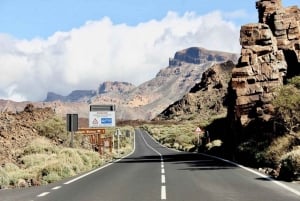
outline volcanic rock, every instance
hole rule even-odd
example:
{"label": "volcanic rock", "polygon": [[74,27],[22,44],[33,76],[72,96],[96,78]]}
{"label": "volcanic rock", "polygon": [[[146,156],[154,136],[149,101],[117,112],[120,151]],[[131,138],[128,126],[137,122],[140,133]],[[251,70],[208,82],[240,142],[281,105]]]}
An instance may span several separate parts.
{"label": "volcanic rock", "polygon": [[240,59],[237,65],[232,72],[231,88],[234,94],[235,99],[234,103],[233,110],[228,112],[234,113],[235,119],[239,120],[242,125],[246,125],[254,119],[257,118],[269,119],[272,112],[268,109],[272,101],[276,95],[276,89],[283,85],[287,78],[300,74],[300,9],[296,6],[286,8],[282,7],[281,0],[261,0],[255,3],[259,13],[259,23],[247,24],[241,27],[240,34],[240,43],[242,47]]}

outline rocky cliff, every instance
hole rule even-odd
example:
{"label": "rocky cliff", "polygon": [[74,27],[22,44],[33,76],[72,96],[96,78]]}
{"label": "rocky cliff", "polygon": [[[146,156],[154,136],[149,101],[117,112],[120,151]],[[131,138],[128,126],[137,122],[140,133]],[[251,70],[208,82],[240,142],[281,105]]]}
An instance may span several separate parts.
{"label": "rocky cliff", "polygon": [[214,65],[206,70],[202,75],[201,82],[194,85],[189,92],[181,99],[175,102],[167,108],[160,114],[156,118],[156,120],[162,119],[169,120],[190,120],[200,118],[204,120],[216,115],[222,115],[226,116],[227,111],[226,106],[226,99],[228,84],[230,80],[232,70],[236,65],[231,61],[226,61],[228,62],[214,64]]}
{"label": "rocky cliff", "polygon": [[259,23],[247,24],[241,27],[240,34],[240,43],[242,47],[240,59],[237,65],[232,72],[231,87],[233,100],[231,109],[229,112],[235,120],[239,121],[244,126],[248,124],[253,120],[258,118],[267,121],[272,117],[273,108],[271,102],[276,94],[276,89],[283,85],[287,78],[300,74],[300,9],[296,6],[284,8],[281,3],[281,0],[261,0],[256,2],[256,6],[259,14]]}

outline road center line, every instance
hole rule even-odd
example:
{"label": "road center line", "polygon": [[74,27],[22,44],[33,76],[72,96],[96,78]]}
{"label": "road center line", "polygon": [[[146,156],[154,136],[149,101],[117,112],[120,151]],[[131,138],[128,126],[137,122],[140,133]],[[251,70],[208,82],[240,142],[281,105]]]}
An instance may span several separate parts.
{"label": "road center line", "polygon": [[166,183],[165,175],[161,175],[161,183],[164,184]]}
{"label": "road center line", "polygon": [[55,186],[57,187],[53,187],[52,190],[57,190],[61,188],[61,186]]}
{"label": "road center line", "polygon": [[51,192],[45,192],[40,194],[36,197],[43,197],[50,193]]}
{"label": "road center line", "polygon": [[[164,160],[162,154],[158,151],[148,144],[143,135],[142,133],[141,136],[147,147],[149,148],[159,155],[161,160],[161,183],[164,184],[166,183],[166,179],[164,174],[165,174],[164,164]],[[161,200],[166,200],[166,187],[167,186],[163,185],[161,187]]]}
{"label": "road center line", "polygon": [[166,186],[161,186],[161,200],[166,200]]}

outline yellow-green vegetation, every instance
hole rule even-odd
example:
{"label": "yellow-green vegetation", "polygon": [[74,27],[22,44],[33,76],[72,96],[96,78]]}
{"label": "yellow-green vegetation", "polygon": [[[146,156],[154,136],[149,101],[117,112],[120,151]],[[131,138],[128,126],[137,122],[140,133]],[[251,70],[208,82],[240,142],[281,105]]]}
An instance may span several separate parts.
{"label": "yellow-green vegetation", "polygon": [[7,163],[2,167],[0,169],[0,174],[1,178],[0,182],[1,188],[12,187],[22,187],[30,185],[36,185],[45,184],[60,180],[92,169],[99,166],[105,162],[100,158],[98,153],[83,149],[78,148],[74,149],[61,146],[56,146],[48,139],[44,137],[39,137],[27,145],[24,150],[19,150],[19,161],[20,165],[16,165],[12,163]]}
{"label": "yellow-green vegetation", "polygon": [[[34,127],[40,136],[31,141],[22,149],[11,150],[16,155],[16,159],[9,162],[0,167],[0,188],[6,188],[23,187],[46,184],[61,180],[91,170],[104,164],[116,157],[120,157],[131,152],[133,147],[133,141],[134,131],[133,127],[125,126],[120,127],[121,133],[123,134],[120,138],[120,146],[119,153],[116,152],[117,142],[117,137],[115,137],[115,148],[111,154],[107,148],[105,153],[101,156],[92,146],[88,146],[89,143],[83,135],[79,134],[75,134],[73,148],[69,148],[70,136],[66,129],[66,121],[59,117],[54,117],[35,124]],[[107,128],[105,136],[111,136],[116,132],[116,128]]]}

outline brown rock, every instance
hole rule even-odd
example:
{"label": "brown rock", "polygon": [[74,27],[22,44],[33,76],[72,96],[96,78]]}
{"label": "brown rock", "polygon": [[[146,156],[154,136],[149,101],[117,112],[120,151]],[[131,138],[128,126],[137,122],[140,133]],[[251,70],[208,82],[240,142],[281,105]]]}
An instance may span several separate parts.
{"label": "brown rock", "polygon": [[[261,0],[256,2],[256,6],[259,14],[259,23],[255,23],[247,24],[241,27],[240,36],[240,43],[242,47],[241,54],[239,62],[232,72],[231,88],[235,95],[236,99],[234,105],[229,113],[233,113],[234,119],[238,119],[244,125],[248,124],[254,118],[270,119],[273,109],[267,109],[272,107],[270,103],[275,98],[277,88],[283,85],[283,81],[288,77],[300,74],[300,9],[296,6],[285,8],[282,5],[281,0]],[[256,111],[256,117],[250,112]]]}

